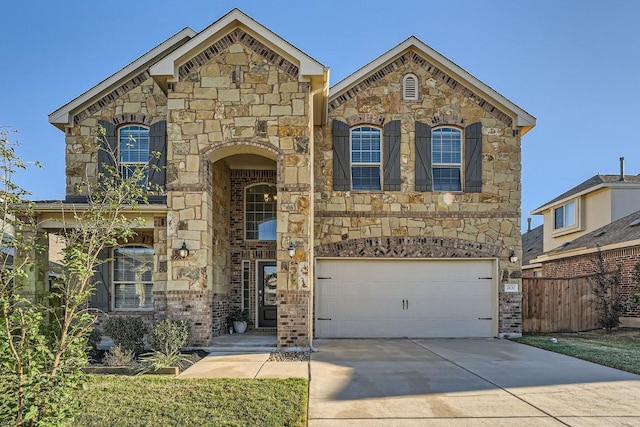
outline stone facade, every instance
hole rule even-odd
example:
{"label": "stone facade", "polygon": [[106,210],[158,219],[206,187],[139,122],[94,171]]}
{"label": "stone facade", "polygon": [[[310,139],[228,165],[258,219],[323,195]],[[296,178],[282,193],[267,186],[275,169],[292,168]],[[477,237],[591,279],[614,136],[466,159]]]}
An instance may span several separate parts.
{"label": "stone facade", "polygon": [[[255,318],[256,259],[277,261],[278,346],[309,347],[313,336],[313,257],[485,258],[499,261],[500,282],[519,283],[520,268],[508,262],[510,251],[520,252],[520,128],[515,123],[519,115],[483,95],[472,85],[433,65],[419,45],[404,51],[337,94],[328,95],[328,69],[236,10],[218,22],[175,51],[169,49],[144,70],[131,71],[106,90],[69,111],[69,124],[65,124],[67,155],[67,195],[82,195],[78,186],[86,177],[95,181],[98,169],[95,142],[98,122],[151,125],[166,120],[166,202],[147,216],[152,225],[155,256],[154,286],[155,318],[189,319],[192,324],[192,345],[208,345],[212,338],[227,331],[226,318],[230,311],[241,306],[243,296],[243,261],[251,262],[249,301],[250,311]],[[392,120],[400,120],[400,190],[363,192],[333,190],[333,118],[354,126],[365,124],[380,128]],[[415,122],[464,128],[468,123],[482,123],[482,190],[476,193],[415,191]],[[244,191],[248,185],[261,182],[277,185],[277,238],[275,242],[247,241],[244,236]],[[520,331],[520,294],[499,295],[499,332],[511,334]],[[407,72],[417,76],[419,98],[413,101],[402,100],[402,81]],[[190,255],[182,259],[177,252],[184,242]]]}

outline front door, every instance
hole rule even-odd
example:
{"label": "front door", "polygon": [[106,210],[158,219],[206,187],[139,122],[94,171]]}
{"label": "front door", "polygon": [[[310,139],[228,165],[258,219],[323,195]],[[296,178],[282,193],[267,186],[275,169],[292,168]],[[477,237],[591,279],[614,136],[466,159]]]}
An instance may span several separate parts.
{"label": "front door", "polygon": [[275,328],[277,325],[277,269],[275,261],[263,261],[258,263],[258,327],[264,328],[265,327]]}

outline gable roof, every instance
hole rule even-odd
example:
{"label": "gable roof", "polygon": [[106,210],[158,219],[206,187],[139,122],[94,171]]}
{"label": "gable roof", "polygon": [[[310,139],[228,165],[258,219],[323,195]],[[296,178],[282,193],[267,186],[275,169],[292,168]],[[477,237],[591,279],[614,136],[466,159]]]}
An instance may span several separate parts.
{"label": "gable roof", "polygon": [[67,126],[73,125],[73,113],[80,110],[87,105],[92,103],[107,94],[115,87],[123,82],[132,78],[138,75],[152,64],[165,55],[183,44],[196,34],[191,28],[186,27],[182,30],[138,58],[123,68],[53,112],[49,114],[48,118],[50,123],[62,130]]}
{"label": "gable roof", "polygon": [[353,73],[330,88],[329,97],[329,103],[350,90],[360,91],[353,86],[375,74],[395,59],[408,51],[416,51],[425,55],[432,64],[426,62],[424,58],[414,58],[430,67],[450,84],[457,87],[459,83],[471,90],[477,95],[475,100],[480,105],[486,103],[489,98],[505,112],[508,112],[516,116],[515,126],[522,128],[522,136],[536,125],[536,118],[531,115],[453,62],[412,35],[407,39],[368,64]]}
{"label": "gable roof", "polygon": [[543,229],[543,225],[540,225],[522,235],[522,249],[523,253],[522,262],[523,266],[529,263],[532,259],[534,259],[543,253],[543,236],[544,238]]}
{"label": "gable roof", "polygon": [[550,201],[532,211],[531,214],[541,214],[553,205],[566,199],[589,193],[601,188],[622,185],[622,186],[631,185],[640,185],[640,175],[624,175],[624,180],[620,180],[620,175],[605,175],[597,174],[558,196]]}
{"label": "gable roof", "polygon": [[598,229],[579,237],[574,240],[567,243],[546,253],[547,254],[556,254],[586,248],[596,248],[598,245],[602,247],[619,244],[626,242],[632,242],[640,240],[640,210],[606,225]]}
{"label": "gable roof", "polygon": [[200,32],[186,43],[163,58],[151,67],[150,72],[152,76],[168,76],[178,80],[178,65],[209,47],[211,38],[222,37],[231,30],[240,26],[248,28],[270,46],[278,50],[280,54],[299,63],[300,76],[311,75],[324,76],[328,71],[326,67],[247,15],[236,8]]}

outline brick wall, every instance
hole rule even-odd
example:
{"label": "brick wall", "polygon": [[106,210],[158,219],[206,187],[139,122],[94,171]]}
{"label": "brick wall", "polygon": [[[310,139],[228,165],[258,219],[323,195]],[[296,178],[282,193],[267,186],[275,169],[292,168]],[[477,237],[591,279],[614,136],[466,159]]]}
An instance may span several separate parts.
{"label": "brick wall", "polygon": [[305,291],[287,291],[279,290],[277,294],[279,303],[278,310],[278,347],[304,347],[309,346],[309,333],[308,326],[310,322],[308,305],[309,293]]}
{"label": "brick wall", "polygon": [[212,329],[213,293],[209,290],[186,291],[166,291],[154,292],[155,316],[156,320],[168,318],[176,320],[191,320],[191,329],[189,346],[206,346],[210,345],[212,334]]}
{"label": "brick wall", "polygon": [[506,293],[502,292],[499,296],[499,330],[500,336],[520,336],[522,333],[522,293]]}

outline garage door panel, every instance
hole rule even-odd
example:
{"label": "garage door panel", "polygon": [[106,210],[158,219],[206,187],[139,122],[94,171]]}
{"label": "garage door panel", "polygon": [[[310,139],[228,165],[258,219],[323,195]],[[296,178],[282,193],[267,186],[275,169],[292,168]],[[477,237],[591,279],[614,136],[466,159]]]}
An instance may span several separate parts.
{"label": "garage door panel", "polygon": [[316,288],[316,337],[492,337],[494,311],[496,307],[494,281],[489,279],[493,271],[493,260],[464,260],[448,261],[438,260],[419,261],[397,260],[364,260],[345,259],[341,260],[318,260]]}

